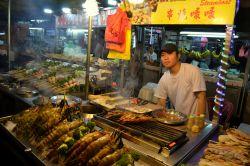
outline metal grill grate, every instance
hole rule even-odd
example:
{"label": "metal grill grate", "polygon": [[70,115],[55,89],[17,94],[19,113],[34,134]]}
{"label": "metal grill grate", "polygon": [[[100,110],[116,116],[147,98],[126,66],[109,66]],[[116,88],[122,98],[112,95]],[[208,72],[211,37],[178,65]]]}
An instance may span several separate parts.
{"label": "metal grill grate", "polygon": [[175,129],[172,128],[166,125],[156,121],[150,122],[141,123],[133,124],[122,124],[118,121],[120,117],[114,117],[114,116],[108,119],[107,120],[104,116],[106,115],[99,115],[95,117],[110,124],[114,127],[118,127],[123,130],[129,131],[130,133],[145,137],[157,143],[162,146],[167,146],[173,142],[184,142],[180,140],[185,140],[187,139],[186,134],[186,132]]}

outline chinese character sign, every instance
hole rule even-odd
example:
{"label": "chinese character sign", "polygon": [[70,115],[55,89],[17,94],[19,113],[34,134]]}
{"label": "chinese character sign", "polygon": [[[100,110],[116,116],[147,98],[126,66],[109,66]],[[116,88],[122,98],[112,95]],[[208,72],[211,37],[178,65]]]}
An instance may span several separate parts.
{"label": "chinese character sign", "polygon": [[132,20],[132,24],[138,25],[145,24],[203,24],[224,25],[229,24],[233,24],[234,20],[235,13],[236,7],[236,0],[144,0],[144,3],[140,4],[130,4],[130,8],[133,14]]}

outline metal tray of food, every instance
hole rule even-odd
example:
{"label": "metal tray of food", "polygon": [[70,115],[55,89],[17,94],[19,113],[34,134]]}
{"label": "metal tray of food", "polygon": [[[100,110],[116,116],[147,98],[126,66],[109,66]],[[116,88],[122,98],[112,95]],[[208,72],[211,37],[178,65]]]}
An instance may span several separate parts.
{"label": "metal tray of food", "polygon": [[124,110],[136,113],[148,113],[159,110],[162,110],[162,107],[158,105],[150,103],[149,103],[142,105],[135,104],[129,103],[131,104],[127,104],[117,105],[116,108],[119,109]]}
{"label": "metal tray of food", "polygon": [[39,93],[37,90],[29,88],[30,87],[21,87],[17,89],[16,89],[15,93],[18,95],[20,95],[26,97],[30,97],[37,96]]}
{"label": "metal tray of food", "polygon": [[160,111],[156,111],[152,112],[152,116],[158,121],[162,123],[168,124],[171,125],[179,125],[185,123],[188,119],[186,115],[180,112],[176,111],[173,109],[169,109],[169,110],[163,113]]}
{"label": "metal tray of food", "polygon": [[80,104],[82,103],[82,99],[81,98],[69,95],[58,95],[50,97],[51,102],[52,104],[56,104],[56,105],[60,104],[60,102],[64,99],[67,101],[68,105],[76,104]]}

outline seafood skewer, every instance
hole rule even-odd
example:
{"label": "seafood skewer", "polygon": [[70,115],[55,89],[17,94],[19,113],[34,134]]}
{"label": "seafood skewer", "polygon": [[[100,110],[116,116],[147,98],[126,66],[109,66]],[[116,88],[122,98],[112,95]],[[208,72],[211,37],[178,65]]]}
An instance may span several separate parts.
{"label": "seafood skewer", "polygon": [[98,131],[92,133],[90,133],[84,136],[73,145],[69,150],[67,154],[67,157],[65,159],[65,163],[66,163],[73,159],[84,150],[85,150],[88,145],[92,142],[103,136],[104,134]]}
{"label": "seafood skewer", "polygon": [[92,157],[107,144],[111,141],[111,138],[109,134],[107,134],[101,137],[89,144],[83,152],[75,159],[65,164],[68,165],[73,165],[77,163],[78,163],[82,165],[86,165],[86,162]]}
{"label": "seafood skewer", "polygon": [[102,149],[93,157],[87,162],[87,166],[94,166],[98,165],[98,164],[102,158],[114,152],[117,148],[115,145],[110,144],[106,146]]}
{"label": "seafood skewer", "polygon": [[100,164],[99,162],[98,166],[109,166],[113,164],[118,160],[121,158],[122,154],[123,154],[128,151],[127,150],[126,148],[122,148],[117,150],[113,153],[111,154],[110,154],[105,157],[101,159]]}
{"label": "seafood skewer", "polygon": [[45,138],[37,145],[37,149],[39,150],[43,149],[44,146],[50,142],[58,139],[58,138],[72,129],[73,129],[81,125],[82,123],[82,121],[80,120],[76,120],[72,122],[62,122],[58,127],[54,128],[50,134]]}

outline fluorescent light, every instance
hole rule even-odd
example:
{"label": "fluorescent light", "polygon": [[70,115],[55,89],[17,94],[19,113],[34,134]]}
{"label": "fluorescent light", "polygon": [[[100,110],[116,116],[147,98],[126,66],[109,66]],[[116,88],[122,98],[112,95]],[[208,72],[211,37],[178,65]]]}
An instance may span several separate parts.
{"label": "fluorescent light", "polygon": [[5,35],[5,32],[0,32],[0,35]]}
{"label": "fluorescent light", "polygon": [[71,9],[69,8],[62,8],[63,13],[68,14],[72,13],[71,12]]}
{"label": "fluorescent light", "polygon": [[108,0],[108,4],[114,6],[118,5],[117,4],[117,1],[115,0]]}
{"label": "fluorescent light", "polygon": [[82,6],[86,8],[86,12],[88,16],[95,16],[99,14],[98,4],[97,4],[96,0],[86,0],[85,4]]}
{"label": "fluorescent light", "polygon": [[82,8],[86,9],[86,4],[84,2],[82,5]]}
{"label": "fluorescent light", "polygon": [[128,0],[129,2],[135,4],[139,4],[144,2],[144,0]]}
{"label": "fluorescent light", "polygon": [[88,32],[88,30],[86,29],[71,29],[72,32],[79,32],[77,33],[82,32]]}
{"label": "fluorescent light", "polygon": [[[226,37],[226,33],[220,32],[197,32],[185,31],[181,31],[180,34],[183,35],[195,37],[203,37],[218,38],[224,38]],[[238,36],[236,35],[234,35],[234,38],[238,38]]]}
{"label": "fluorescent light", "polygon": [[43,30],[43,28],[33,27],[35,28],[28,28],[31,30]]}
{"label": "fluorescent light", "polygon": [[42,11],[44,11],[44,13],[51,14],[54,12],[50,9],[46,8]]}
{"label": "fluorescent light", "polygon": [[181,31],[180,34],[187,35],[223,35],[226,33],[220,32],[197,32],[185,31]]}

